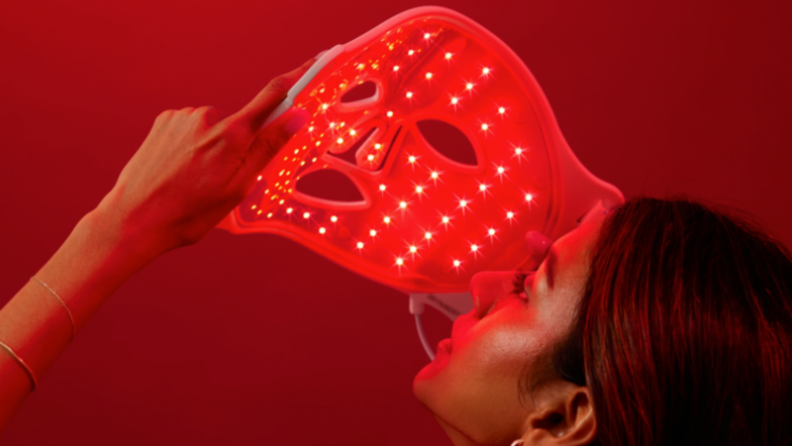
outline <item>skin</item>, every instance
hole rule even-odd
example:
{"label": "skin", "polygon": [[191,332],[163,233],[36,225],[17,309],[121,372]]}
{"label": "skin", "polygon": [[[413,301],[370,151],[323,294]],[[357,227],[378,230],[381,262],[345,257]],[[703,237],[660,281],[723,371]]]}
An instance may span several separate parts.
{"label": "skin", "polygon": [[[72,314],[75,325],[56,298],[36,282],[28,282],[0,311],[0,339],[23,359],[40,380],[74,336],[111,294],[128,278],[166,251],[197,242],[248,194],[255,177],[308,118],[289,112],[262,130],[261,123],[284,98],[289,88],[313,64],[313,59],[297,69],[275,79],[242,109],[224,118],[210,107],[166,111],[158,116],[148,136],[121,173],[117,183],[96,208],[83,217],[60,248],[35,275],[57,291]],[[456,446],[508,444],[521,437],[528,444],[588,444],[596,432],[589,389],[552,379],[525,401],[520,401],[518,383],[524,370],[534,374],[542,369],[542,355],[569,330],[570,319],[587,275],[587,256],[602,220],[595,216],[555,243],[550,258],[556,259],[553,269],[547,260],[527,282],[525,298],[510,293],[513,273],[481,273],[470,282],[477,309],[456,321],[451,340],[444,343],[435,361],[420,372],[415,381],[415,394],[433,412]],[[0,432],[32,389],[32,382],[25,369],[5,350],[0,353]],[[552,282],[548,273],[552,269],[555,273]]]}
{"label": "skin", "polygon": [[[473,277],[470,288],[474,299],[474,310],[454,321],[451,338],[439,343],[436,359],[419,372],[414,381],[414,394],[434,415],[456,446],[483,445],[508,445],[520,438],[527,444],[587,444],[595,437],[596,425],[589,389],[558,379],[548,365],[547,355],[551,347],[569,333],[574,311],[581,298],[589,272],[591,250],[599,234],[605,214],[601,209],[588,214],[577,228],[557,240],[536,272],[526,277],[523,294],[512,293],[514,272],[482,272]],[[550,373],[550,379],[530,395],[521,398],[519,383],[526,376],[544,376]]]}
{"label": "skin", "polygon": [[[258,174],[309,118],[307,111],[292,109],[262,129],[262,123],[285,98],[290,87],[308,70],[316,59],[312,59],[295,70],[275,78],[243,108],[225,117],[211,107],[189,108],[165,111],[157,117],[149,134],[119,176],[117,183],[96,208],[83,217],[63,244],[35,276],[56,290],[73,316],[73,325],[66,310],[50,292],[37,282],[29,281],[0,311],[0,340],[24,360],[34,376],[40,379],[80,329],[112,293],[133,274],[167,251],[197,242],[214,227],[248,194]],[[32,389],[33,380],[19,363],[4,348],[0,353],[0,432]]]}

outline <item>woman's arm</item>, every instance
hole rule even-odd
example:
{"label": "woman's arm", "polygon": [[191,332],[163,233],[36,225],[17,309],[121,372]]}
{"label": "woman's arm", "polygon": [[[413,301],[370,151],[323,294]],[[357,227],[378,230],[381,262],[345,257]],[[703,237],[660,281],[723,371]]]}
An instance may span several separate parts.
{"label": "woman's arm", "polygon": [[[164,112],[158,116],[147,138],[122,171],[116,184],[95,209],[83,217],[60,248],[24,287],[0,311],[0,342],[5,345],[0,353],[0,432],[4,429],[13,414],[33,387],[34,379],[40,379],[79,330],[114,291],[133,274],[166,251],[197,242],[246,196],[259,173],[278,151],[309,119],[307,111],[291,110],[260,131],[261,125],[273,109],[284,99],[289,88],[314,63],[312,59],[301,67],[275,79],[240,111],[222,120],[215,109],[207,107]],[[39,280],[48,285],[54,292],[49,291]]]}

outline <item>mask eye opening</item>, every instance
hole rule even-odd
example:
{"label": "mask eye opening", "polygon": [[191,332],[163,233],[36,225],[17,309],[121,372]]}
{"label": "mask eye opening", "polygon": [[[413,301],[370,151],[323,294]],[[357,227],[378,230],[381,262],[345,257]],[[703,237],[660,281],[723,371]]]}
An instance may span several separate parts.
{"label": "mask eye opening", "polygon": [[440,119],[423,119],[416,122],[417,129],[424,141],[436,154],[447,162],[451,164],[465,169],[476,168],[480,166],[479,157],[476,149],[473,143],[464,132],[455,125]]}

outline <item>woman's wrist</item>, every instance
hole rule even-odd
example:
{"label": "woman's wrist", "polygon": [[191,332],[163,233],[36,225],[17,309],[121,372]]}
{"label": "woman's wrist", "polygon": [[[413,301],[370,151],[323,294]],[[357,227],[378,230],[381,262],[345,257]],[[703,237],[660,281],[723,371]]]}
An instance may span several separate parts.
{"label": "woman's wrist", "polygon": [[36,277],[44,281],[56,291],[73,314],[76,330],[79,330],[110,295],[133,274],[159,256],[164,251],[153,239],[124,226],[117,216],[105,212],[101,206],[87,214],[80,220],[64,243],[46,264],[36,273]]}

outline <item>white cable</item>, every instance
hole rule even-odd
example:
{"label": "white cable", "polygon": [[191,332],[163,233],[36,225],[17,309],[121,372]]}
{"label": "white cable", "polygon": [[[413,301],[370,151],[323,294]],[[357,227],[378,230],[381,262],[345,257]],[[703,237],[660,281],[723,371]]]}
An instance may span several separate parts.
{"label": "white cable", "polygon": [[428,356],[429,356],[430,360],[434,360],[435,354],[433,350],[426,337],[422,324],[421,314],[415,314],[415,317],[417,332],[423,347]]}

